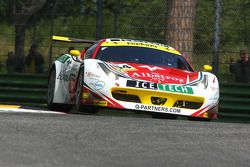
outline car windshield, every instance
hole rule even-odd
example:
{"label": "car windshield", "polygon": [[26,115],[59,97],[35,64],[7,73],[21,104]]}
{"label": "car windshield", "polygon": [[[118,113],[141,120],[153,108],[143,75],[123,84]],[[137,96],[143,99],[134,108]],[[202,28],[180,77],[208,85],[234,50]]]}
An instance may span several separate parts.
{"label": "car windshield", "polygon": [[182,56],[167,52],[159,50],[148,48],[140,47],[120,46],[112,46],[106,47],[108,46],[104,46],[102,47],[101,47],[97,55],[97,59],[108,62],[123,62],[132,63],[143,64],[161,66],[166,66],[168,67],[181,69],[189,71],[193,71],[189,64],[186,61]]}

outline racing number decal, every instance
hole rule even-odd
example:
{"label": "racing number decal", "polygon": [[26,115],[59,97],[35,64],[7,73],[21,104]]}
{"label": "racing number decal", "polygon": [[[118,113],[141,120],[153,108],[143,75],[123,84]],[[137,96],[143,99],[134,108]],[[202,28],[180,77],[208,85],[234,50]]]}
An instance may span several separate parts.
{"label": "racing number decal", "polygon": [[62,55],[64,56],[59,57],[57,60],[63,63],[64,63],[71,57],[67,55]]}

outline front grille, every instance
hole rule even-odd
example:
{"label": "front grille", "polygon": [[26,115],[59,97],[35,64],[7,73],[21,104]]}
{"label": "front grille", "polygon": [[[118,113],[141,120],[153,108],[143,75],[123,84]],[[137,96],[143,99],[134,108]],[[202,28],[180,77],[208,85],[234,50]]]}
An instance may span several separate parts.
{"label": "front grille", "polygon": [[141,102],[140,98],[136,95],[125,94],[121,93],[112,92],[113,99],[114,98],[117,100],[128,102],[141,103]]}
{"label": "front grille", "polygon": [[199,109],[202,105],[204,103],[195,102],[180,100],[178,100],[178,102],[177,100],[173,106],[174,107],[180,108],[193,109]]}
{"label": "front grille", "polygon": [[139,103],[147,105],[155,105],[169,107],[173,107],[187,109],[199,109],[203,104],[205,100],[204,97],[190,95],[188,94],[179,94],[166,91],[161,91],[142,89],[128,88],[116,87],[110,89],[112,97],[117,100],[126,102]]}

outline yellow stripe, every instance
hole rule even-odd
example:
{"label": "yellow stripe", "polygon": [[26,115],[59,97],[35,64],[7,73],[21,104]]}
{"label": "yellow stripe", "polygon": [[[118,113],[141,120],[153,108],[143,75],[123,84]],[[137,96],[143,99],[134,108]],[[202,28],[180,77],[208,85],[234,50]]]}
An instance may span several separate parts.
{"label": "yellow stripe", "polygon": [[70,42],[71,41],[68,37],[58,36],[52,36],[52,40],[63,41]]}
{"label": "yellow stripe", "polygon": [[107,41],[101,44],[103,45],[100,46],[128,46],[139,47],[150,48],[164,51],[172,53],[179,55],[181,55],[180,52],[179,52],[171,47],[167,47],[163,45],[158,45],[154,43],[140,42],[134,41],[136,42],[132,41]]}
{"label": "yellow stripe", "polygon": [[16,109],[21,107],[22,106],[14,105],[0,105],[0,108],[12,108]]}
{"label": "yellow stripe", "polygon": [[[154,97],[167,98],[167,101],[164,106],[169,107],[173,107],[176,101],[181,100],[186,101],[187,98],[188,100],[189,101],[199,103],[204,103],[205,99],[203,97],[186,94],[177,93],[173,92],[162,91],[148,90],[139,89],[131,88],[124,88],[114,87],[116,88],[111,88],[111,92],[118,92],[120,93],[121,94],[134,95],[138,96],[141,101],[142,104],[152,105],[151,97]],[[120,92],[124,92],[126,93],[121,93]]]}

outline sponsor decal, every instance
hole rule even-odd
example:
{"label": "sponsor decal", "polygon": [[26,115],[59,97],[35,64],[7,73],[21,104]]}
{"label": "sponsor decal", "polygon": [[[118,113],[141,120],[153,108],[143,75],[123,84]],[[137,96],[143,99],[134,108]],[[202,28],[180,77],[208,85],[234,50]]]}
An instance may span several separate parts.
{"label": "sponsor decal", "polygon": [[184,80],[180,78],[169,76],[163,75],[156,73],[139,72],[134,72],[132,75],[133,78],[138,78],[147,77],[153,79],[151,80],[160,81],[170,80],[175,81],[180,83],[184,83]]}
{"label": "sponsor decal", "polygon": [[101,78],[101,76],[93,73],[91,72],[86,72],[86,76],[91,79],[96,79]]}
{"label": "sponsor decal", "polygon": [[192,87],[183,86],[175,85],[169,85],[165,84],[167,85],[162,84],[158,84],[158,90],[165,91],[175,92],[180,93],[190,94],[194,94]]}
{"label": "sponsor decal", "polygon": [[128,80],[126,84],[127,87],[131,87],[147,89],[156,90],[172,92],[182,93],[189,94],[194,94],[192,87],[176,85],[161,84],[149,82],[138,81]]}
{"label": "sponsor decal", "polygon": [[102,89],[105,85],[106,84],[102,81],[96,81],[98,82],[94,83],[94,89],[98,90]]}
{"label": "sponsor decal", "polygon": [[103,45],[100,46],[127,46],[138,47],[142,47],[156,49],[169,52],[172,53],[180,55],[180,53],[178,51],[171,47],[170,46],[158,43],[154,43],[145,41],[135,40],[123,40],[119,41],[107,41],[101,44]]}
{"label": "sponsor decal", "polygon": [[94,87],[92,88],[96,90],[100,90],[105,86],[105,82],[103,81],[97,80],[99,81],[92,82],[91,81],[89,85],[92,85]]}
{"label": "sponsor decal", "polygon": [[59,61],[63,63],[65,63],[70,57],[71,56],[64,54],[66,55],[63,55],[57,59]]}
{"label": "sponsor decal", "polygon": [[67,63],[67,66],[69,66],[72,62],[73,61],[69,59],[66,63]]}
{"label": "sponsor decal", "polygon": [[128,80],[126,86],[131,87],[139,88],[148,89],[157,90],[157,83],[147,82],[140,81],[136,81]]}
{"label": "sponsor decal", "polygon": [[140,104],[136,104],[135,107],[135,109],[140,110],[149,111],[160,112],[173,113],[177,114],[181,113],[181,109],[177,108],[172,108],[161,106],[156,106],[146,105]]}
{"label": "sponsor decal", "polygon": [[57,78],[57,79],[65,81],[69,81],[69,76],[65,73],[61,71]]}
{"label": "sponsor decal", "polygon": [[127,45],[137,46],[141,46],[153,48],[157,48],[157,46],[153,44],[148,43],[134,42],[127,42]]}

